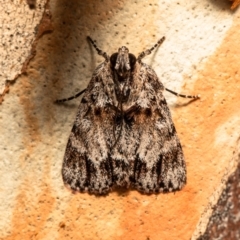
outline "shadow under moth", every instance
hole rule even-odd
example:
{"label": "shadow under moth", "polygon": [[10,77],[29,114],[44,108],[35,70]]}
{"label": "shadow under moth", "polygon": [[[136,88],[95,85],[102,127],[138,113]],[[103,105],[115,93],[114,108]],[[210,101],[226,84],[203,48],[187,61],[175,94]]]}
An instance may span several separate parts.
{"label": "shadow under moth", "polygon": [[162,92],[166,90],[178,96],[198,99],[200,96],[190,96],[179,94],[164,87],[151,67],[141,61],[144,56],[148,55],[164,41],[165,37],[161,38],[153,47],[141,53],[137,58],[124,46],[120,47],[117,53],[113,53],[110,57],[96,46],[94,41],[88,36],[88,39],[96,50],[105,60],[95,70],[87,88],[74,96],[66,99],[57,100],[58,103],[73,99],[83,94],[77,115],[67,145],[62,168],[62,175],[64,183],[74,191],[87,192],[95,194],[106,194],[115,187],[133,188],[145,194],[180,190],[186,183],[186,167],[182,148],[173,123],[170,111]]}

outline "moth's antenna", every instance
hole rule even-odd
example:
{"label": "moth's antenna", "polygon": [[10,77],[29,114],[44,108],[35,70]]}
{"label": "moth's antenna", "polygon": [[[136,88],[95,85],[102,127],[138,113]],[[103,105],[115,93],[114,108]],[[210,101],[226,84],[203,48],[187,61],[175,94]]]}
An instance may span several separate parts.
{"label": "moth's antenna", "polygon": [[150,54],[151,54],[152,51],[156,48],[162,44],[165,39],[165,37],[163,37],[151,48],[146,50],[141,53],[140,54],[137,59],[137,61],[141,61],[141,59]]}
{"label": "moth's antenna", "polygon": [[109,57],[106,52],[104,52],[100,49],[99,49],[93,40],[88,36],[87,37],[87,41],[88,39],[96,50],[99,55],[105,58],[106,61],[109,61]]}

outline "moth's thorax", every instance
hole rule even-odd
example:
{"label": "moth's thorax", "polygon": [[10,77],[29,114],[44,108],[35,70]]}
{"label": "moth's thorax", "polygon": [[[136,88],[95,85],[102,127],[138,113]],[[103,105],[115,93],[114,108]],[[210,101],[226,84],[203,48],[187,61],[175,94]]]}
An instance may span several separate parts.
{"label": "moth's thorax", "polygon": [[131,85],[133,78],[133,74],[135,67],[136,62],[136,58],[133,54],[129,53],[129,51],[127,47],[123,46],[118,49],[118,52],[115,53],[111,55],[110,60],[110,66],[112,74],[112,78],[114,82],[114,86],[116,98],[118,102],[125,102],[128,100],[130,93]]}
{"label": "moth's thorax", "polygon": [[130,74],[133,70],[136,62],[136,58],[133,54],[129,53],[129,51],[127,47],[123,46],[119,48],[117,53],[112,54],[110,58],[110,62],[112,70],[113,71],[118,75],[119,79],[119,81],[124,81],[125,78],[130,75]]}
{"label": "moth's thorax", "polygon": [[130,69],[131,71],[129,60],[129,50],[125,46],[121,46],[123,47],[119,48],[117,57],[116,62],[114,69],[116,70],[119,75],[119,76],[124,77],[129,74]]}

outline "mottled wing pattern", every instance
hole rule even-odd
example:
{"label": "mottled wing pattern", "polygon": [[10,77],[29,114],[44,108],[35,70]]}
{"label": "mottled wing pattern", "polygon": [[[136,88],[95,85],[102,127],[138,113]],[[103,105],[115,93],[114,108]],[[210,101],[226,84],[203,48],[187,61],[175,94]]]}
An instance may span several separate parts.
{"label": "mottled wing pattern", "polygon": [[77,116],[67,145],[62,171],[64,182],[72,189],[76,191],[86,191],[98,194],[105,194],[114,186],[132,187],[144,193],[165,192],[180,190],[186,182],[186,170],[184,158],[182,150],[171,116],[170,112],[163,94],[164,87],[153,70],[146,64],[137,62],[132,73],[132,79],[129,97],[126,101],[122,103],[122,110],[120,122],[117,117],[118,113],[113,107],[118,105],[115,93],[112,73],[109,63],[103,62],[95,71],[81,102]]}
{"label": "mottled wing pattern", "polygon": [[145,120],[141,123],[136,125],[141,133],[139,141],[140,143],[137,149],[134,164],[132,180],[134,187],[141,191],[146,193],[159,192],[166,192],[179,190],[186,184],[186,168],[182,148],[174,126],[169,108],[163,95],[164,88],[162,84],[159,80],[155,72],[147,64],[142,64],[139,71],[140,75],[136,80],[138,79],[143,85],[141,97],[139,97],[138,102],[142,109],[141,114],[137,117]]}
{"label": "mottled wing pattern", "polygon": [[[62,172],[64,183],[68,185],[73,191],[87,191],[92,193],[101,194],[108,192],[113,184],[112,165],[109,157],[111,144],[113,140],[113,127],[115,111],[106,106],[113,104],[112,92],[111,87],[113,87],[112,77],[109,74],[109,63],[104,62],[94,71],[93,76],[83,96],[67,145],[63,163]],[[110,90],[106,88],[110,86]]]}
{"label": "mottled wing pattern", "polygon": [[[122,158],[122,162],[125,162],[130,171],[128,171],[131,186],[144,193],[163,192],[167,192],[179,190],[186,184],[186,168],[182,148],[174,126],[169,108],[163,95],[164,88],[162,84],[159,80],[155,72],[147,65],[143,63],[136,63],[135,70],[133,74],[133,83],[128,101],[125,105],[125,115],[121,137],[117,145],[112,152],[112,156],[113,160]],[[137,104],[137,111],[130,113],[126,110]]]}

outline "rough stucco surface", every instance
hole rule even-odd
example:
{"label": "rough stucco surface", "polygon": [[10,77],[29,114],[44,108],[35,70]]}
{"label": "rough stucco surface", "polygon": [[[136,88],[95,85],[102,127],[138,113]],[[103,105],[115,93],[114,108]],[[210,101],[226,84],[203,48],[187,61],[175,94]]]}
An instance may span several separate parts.
{"label": "rough stucco surface", "polygon": [[[36,46],[36,54],[21,77],[12,85],[1,106],[0,119],[1,133],[0,160],[0,178],[1,182],[0,195],[0,238],[5,240],[16,239],[147,239],[155,240],[164,239],[195,239],[205,230],[211,210],[211,206],[216,203],[227,178],[235,169],[237,165],[239,126],[240,125],[238,100],[239,92],[239,33],[240,17],[238,9],[234,13],[230,9],[231,3],[227,1],[168,1],[84,1],[51,0],[48,12],[51,16],[52,32],[39,37]],[[188,183],[181,192],[146,196],[135,191],[113,192],[103,198],[87,194],[73,194],[64,187],[61,178],[61,166],[66,144],[77,110],[80,99],[61,105],[52,104],[55,99],[70,96],[87,85],[93,70],[102,60],[86,41],[87,34],[97,41],[98,46],[110,54],[116,51],[119,46],[125,45],[136,55],[144,49],[152,46],[161,36],[166,35],[166,40],[162,46],[144,61],[153,67],[166,87],[184,93],[201,94],[201,99],[193,102],[165,94],[172,112],[175,124],[184,150],[188,173]]]}
{"label": "rough stucco surface", "polygon": [[[24,62],[26,62],[27,58],[31,58],[31,45],[35,37],[36,29],[42,16],[44,5],[46,1],[40,0],[38,1],[36,11],[31,11],[25,1],[8,1],[8,2],[1,0],[0,3],[0,13],[1,11],[0,19],[1,23],[0,30],[0,35],[1,39],[0,48],[1,57],[0,62],[1,66],[0,81],[0,94],[3,94],[6,89],[6,81],[10,81],[15,80],[20,73],[23,66]],[[1,97],[0,100],[1,103]]]}

